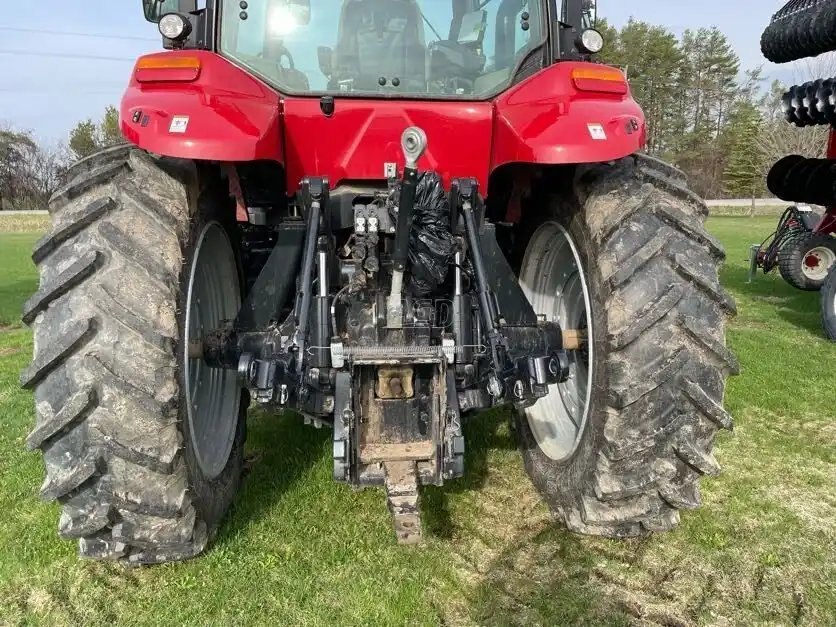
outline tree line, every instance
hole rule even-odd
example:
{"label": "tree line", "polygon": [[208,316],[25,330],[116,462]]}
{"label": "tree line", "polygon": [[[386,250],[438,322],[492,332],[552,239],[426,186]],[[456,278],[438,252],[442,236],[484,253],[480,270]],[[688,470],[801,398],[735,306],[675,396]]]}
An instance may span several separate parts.
{"label": "tree line", "polygon": [[39,210],[44,209],[53,193],[62,185],[68,168],[76,161],[91,155],[103,148],[124,141],[119,128],[119,114],[115,107],[109,106],[100,121],[86,120],[78,123],[71,132],[67,141],[54,145],[39,143],[32,131],[21,131],[10,128],[0,128],[0,210]]}
{"label": "tree line", "polygon": [[[825,128],[796,129],[784,121],[780,99],[788,87],[777,81],[768,86],[759,68],[741,71],[741,62],[724,33],[715,27],[687,30],[679,38],[667,28],[634,19],[618,30],[602,20],[599,26],[607,43],[601,60],[620,67],[627,73],[636,100],[642,105],[648,120],[648,152],[684,169],[695,192],[706,198],[766,197],[765,176],[770,166],[784,155],[822,156],[827,141]],[[116,107],[108,107],[100,121],[84,120],[72,130],[66,143],[55,147],[40,146],[31,132],[0,128],[0,209],[41,209],[60,184],[70,164],[106,146],[122,141]],[[826,62],[810,70],[820,78],[836,75],[836,67],[827,67]]]}
{"label": "tree line", "polygon": [[[642,21],[631,20],[619,30],[604,22],[600,25],[608,44],[602,55],[604,61],[620,67],[626,72],[636,99],[644,109],[648,124],[648,152],[678,166],[688,175],[692,188],[705,199],[766,197],[765,176],[772,164],[787,153],[821,157],[825,149],[827,133],[824,128],[796,129],[784,120],[781,100],[788,87],[776,80],[767,86],[761,68],[742,71],[740,60],[724,33],[715,27],[686,30],[680,38],[667,28]],[[823,78],[832,76],[835,71],[825,62],[809,69]]]}

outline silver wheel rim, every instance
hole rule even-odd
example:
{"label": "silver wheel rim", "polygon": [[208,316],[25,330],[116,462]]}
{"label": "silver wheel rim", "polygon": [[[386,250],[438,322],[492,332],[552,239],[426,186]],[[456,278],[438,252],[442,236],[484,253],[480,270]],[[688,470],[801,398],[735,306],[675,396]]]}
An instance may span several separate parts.
{"label": "silver wheel rim", "polygon": [[207,478],[215,479],[225,468],[233,446],[239,414],[241,391],[234,371],[209,367],[200,359],[188,359],[188,346],[203,339],[204,334],[220,327],[223,321],[234,319],[240,308],[240,288],[236,262],[230,241],[223,227],[218,222],[209,222],[203,229],[198,238],[190,271],[187,296],[185,339],[185,383],[190,437],[200,469]]}
{"label": "silver wheel rim", "polygon": [[804,256],[802,263],[802,272],[807,279],[815,281],[823,281],[827,276],[831,267],[836,263],[836,252],[825,246],[821,246],[808,251]]}
{"label": "silver wheel rim", "polygon": [[565,383],[550,385],[549,394],[524,412],[533,435],[543,453],[552,460],[562,461],[568,458],[576,451],[588,419],[593,377],[593,356],[591,303],[587,280],[576,244],[566,229],[556,222],[548,222],[533,235],[522,265],[521,286],[537,314],[550,321],[559,322],[563,329],[587,329],[587,335],[590,339],[585,350],[569,352],[570,376]]}

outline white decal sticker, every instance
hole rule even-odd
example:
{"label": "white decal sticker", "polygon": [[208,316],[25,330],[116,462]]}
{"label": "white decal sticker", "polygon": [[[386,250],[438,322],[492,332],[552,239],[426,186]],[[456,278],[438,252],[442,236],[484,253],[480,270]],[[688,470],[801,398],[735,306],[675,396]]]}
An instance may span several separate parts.
{"label": "white decal sticker", "polygon": [[187,132],[188,127],[190,119],[188,116],[175,116],[172,120],[169,130],[170,133],[174,133],[183,134]]}
{"label": "white decal sticker", "polygon": [[599,124],[588,124],[588,129],[591,136],[594,140],[602,141],[607,140],[607,135],[605,130],[603,126]]}

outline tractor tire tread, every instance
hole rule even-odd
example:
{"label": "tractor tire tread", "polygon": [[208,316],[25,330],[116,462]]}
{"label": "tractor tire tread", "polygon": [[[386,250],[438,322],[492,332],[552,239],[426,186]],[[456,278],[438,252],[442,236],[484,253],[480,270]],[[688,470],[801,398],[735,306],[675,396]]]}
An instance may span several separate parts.
{"label": "tractor tire tread", "polygon": [[44,443],[83,418],[90,413],[97,407],[97,396],[93,388],[86,388],[77,393],[56,413],[46,415],[44,420],[29,434],[26,440],[28,450],[35,450],[42,447]]}
{"label": "tractor tire tread", "polygon": [[37,421],[26,446],[42,450],[47,476],[40,494],[45,499],[58,501],[63,507],[58,527],[60,536],[78,540],[80,556],[138,564],[190,558],[204,550],[210,534],[193,505],[178,418],[179,388],[175,383],[177,322],[172,300],[178,295],[182,258],[181,245],[187,238],[189,200],[197,183],[186,164],[168,164],[130,146],[115,146],[71,167],[67,184],[55,194],[49,206],[55,230],[37,244],[33,256],[41,270],[41,289],[27,304],[23,317],[35,330],[35,359],[21,376],[21,384],[35,391]]}
{"label": "tractor tire tread", "polygon": [[101,262],[102,255],[97,251],[89,251],[83,255],[68,268],[47,284],[40,288],[36,294],[28,300],[24,307],[22,319],[25,324],[31,324],[40,312],[46,310],[51,303],[70,291],[94,273],[97,265]]}
{"label": "tractor tire tread", "polygon": [[73,221],[45,236],[36,244],[32,256],[33,262],[39,265],[65,242],[81,232],[107,213],[114,210],[117,206],[116,202],[110,197],[104,197],[95,200],[75,215]]}
{"label": "tractor tire tread", "polygon": [[633,321],[626,326],[620,328],[610,333],[609,340],[612,346],[617,349],[623,348],[639,338],[642,334],[653,326],[674,309],[682,298],[684,293],[681,286],[672,283],[665,293],[654,300],[649,302],[637,314]]}
{"label": "tractor tire tread", "polygon": [[59,338],[55,338],[55,343],[39,351],[37,356],[30,365],[21,375],[21,388],[32,389],[39,384],[54,370],[63,364],[71,356],[87,343],[96,334],[97,324],[93,318],[71,322],[65,329],[63,335]]}
{"label": "tractor tire tread", "polygon": [[126,160],[118,163],[107,163],[94,169],[86,176],[80,176],[71,181],[57,191],[50,201],[51,212],[55,213],[86,192],[97,187],[104,185],[130,168]]}
{"label": "tractor tire tread", "polygon": [[705,231],[704,222],[708,212],[704,202],[687,188],[685,177],[679,171],[640,154],[613,164],[582,166],[578,169],[574,220],[582,222],[593,254],[603,262],[589,272],[597,272],[600,298],[605,310],[602,343],[606,381],[597,436],[585,435],[588,450],[563,462],[550,461],[538,448],[523,415],[519,421],[525,464],[533,481],[559,518],[573,531],[616,538],[632,537],[669,530],[679,523],[679,509],[693,509],[700,506],[699,477],[716,475],[721,469],[711,450],[718,429],[733,429],[733,419],[722,406],[726,377],[739,371],[739,363],[725,345],[724,323],[726,315],[736,313],[735,302],[720,285],[717,267],[726,256],[720,243]]}

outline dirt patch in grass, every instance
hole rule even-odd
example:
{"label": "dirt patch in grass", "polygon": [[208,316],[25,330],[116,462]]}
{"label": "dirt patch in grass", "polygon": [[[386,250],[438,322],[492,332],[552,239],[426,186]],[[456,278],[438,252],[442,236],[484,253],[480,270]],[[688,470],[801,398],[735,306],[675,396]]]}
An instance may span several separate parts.
{"label": "dirt patch in grass", "polygon": [[[23,351],[19,348],[11,347],[6,347],[4,348],[0,347],[0,358],[15,355],[20,353]],[[8,328],[0,327],[0,332],[4,331]]]}

